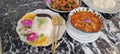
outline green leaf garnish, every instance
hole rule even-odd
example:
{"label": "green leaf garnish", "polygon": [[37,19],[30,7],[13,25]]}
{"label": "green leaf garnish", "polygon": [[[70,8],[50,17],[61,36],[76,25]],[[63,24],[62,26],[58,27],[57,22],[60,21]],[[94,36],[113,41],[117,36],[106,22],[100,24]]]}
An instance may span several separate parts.
{"label": "green leaf garnish", "polygon": [[72,2],[68,2],[71,4],[74,4],[73,0]]}
{"label": "green leaf garnish", "polygon": [[23,28],[31,28],[31,26],[26,26]]}
{"label": "green leaf garnish", "polygon": [[63,7],[68,8],[69,8],[68,4],[67,4]]}
{"label": "green leaf garnish", "polygon": [[60,10],[60,7],[56,7],[56,10]]}
{"label": "green leaf garnish", "polygon": [[29,34],[24,33],[20,34],[23,36],[27,36]]}
{"label": "green leaf garnish", "polygon": [[38,39],[44,36],[44,34],[39,34],[41,35],[38,35],[37,39]]}
{"label": "green leaf garnish", "polygon": [[45,19],[38,19],[38,26],[40,29],[41,25],[43,25],[45,23]]}
{"label": "green leaf garnish", "polygon": [[22,31],[24,28],[24,27],[22,27],[18,29],[20,30],[18,31]]}
{"label": "green leaf garnish", "polygon": [[27,28],[31,28],[29,25]]}

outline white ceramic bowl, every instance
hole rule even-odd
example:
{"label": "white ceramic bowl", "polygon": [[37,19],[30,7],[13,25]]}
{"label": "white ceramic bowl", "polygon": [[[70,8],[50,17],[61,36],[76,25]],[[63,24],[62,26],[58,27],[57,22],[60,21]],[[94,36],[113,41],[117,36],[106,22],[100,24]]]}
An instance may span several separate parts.
{"label": "white ceramic bowl", "polygon": [[[51,0],[49,0],[49,2],[46,0],[45,1],[45,3],[47,6],[48,7],[54,11],[62,13],[66,13],[71,11],[72,10],[66,11],[61,11],[54,9],[50,6]],[[81,5],[82,1],[83,0],[76,0],[76,2],[80,5],[78,7]]]}
{"label": "white ceramic bowl", "polygon": [[[104,29],[105,23],[106,25],[105,21],[106,21],[102,15],[96,11],[86,7],[80,7],[73,9],[69,14],[68,18],[69,18],[66,26],[67,26],[67,31],[70,36],[74,39],[80,42],[85,43],[93,42],[93,41],[97,40],[100,34],[102,29]],[[97,32],[92,33],[84,32],[75,28],[71,23],[70,20],[71,19],[70,16],[74,14],[75,12],[79,12],[77,11],[87,11],[92,12],[92,13],[97,15],[102,21],[103,22],[103,26],[102,26],[101,30],[100,30]]]}

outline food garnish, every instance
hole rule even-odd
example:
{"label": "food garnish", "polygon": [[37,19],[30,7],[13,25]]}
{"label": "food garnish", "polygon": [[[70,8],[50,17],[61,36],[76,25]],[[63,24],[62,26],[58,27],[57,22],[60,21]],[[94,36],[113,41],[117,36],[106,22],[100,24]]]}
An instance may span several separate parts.
{"label": "food garnish", "polygon": [[42,37],[38,39],[37,38],[34,42],[30,42],[28,43],[34,46],[43,46],[47,44],[49,40],[49,37],[47,36],[43,36],[45,37]]}
{"label": "food garnish", "polygon": [[32,26],[32,20],[25,20],[21,21],[21,22],[23,26],[28,26],[26,27]]}
{"label": "food garnish", "polygon": [[36,15],[32,13],[29,13],[25,14],[22,18],[22,20],[33,20],[35,16]]}
{"label": "food garnish", "polygon": [[31,42],[35,41],[37,37],[37,34],[33,32],[27,35],[27,40]]}
{"label": "food garnish", "polygon": [[38,24],[40,29],[41,25],[43,25],[45,23],[45,19],[38,19]]}
{"label": "food garnish", "polygon": [[41,35],[38,35],[37,39],[38,39],[44,36],[44,34],[39,34]]}

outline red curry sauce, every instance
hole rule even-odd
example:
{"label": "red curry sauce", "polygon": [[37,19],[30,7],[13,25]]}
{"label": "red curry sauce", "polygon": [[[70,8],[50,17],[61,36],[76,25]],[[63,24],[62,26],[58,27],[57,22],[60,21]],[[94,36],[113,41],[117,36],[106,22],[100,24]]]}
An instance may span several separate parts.
{"label": "red curry sauce", "polygon": [[101,29],[102,25],[102,22],[100,18],[94,14],[90,12],[86,11],[80,11],[78,12],[77,12],[72,15],[71,14],[71,18],[70,21],[73,26],[78,29],[85,32],[97,32]]}

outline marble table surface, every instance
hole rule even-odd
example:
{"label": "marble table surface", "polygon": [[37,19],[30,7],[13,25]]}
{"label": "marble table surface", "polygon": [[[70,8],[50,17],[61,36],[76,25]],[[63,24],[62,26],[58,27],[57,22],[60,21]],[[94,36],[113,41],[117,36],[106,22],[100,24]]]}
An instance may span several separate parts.
{"label": "marble table surface", "polygon": [[0,38],[0,54],[2,54],[2,50],[1,41],[1,36]]}
{"label": "marble table surface", "polygon": [[[48,9],[44,3],[43,0],[0,0],[0,33],[2,44],[2,53],[5,54],[52,54],[51,48],[51,44],[50,46],[42,47],[34,47],[27,44],[21,41],[17,34],[15,29],[16,29],[17,22],[21,17],[22,16],[27,12],[34,11],[32,10],[39,9]],[[99,38],[95,41],[90,43],[81,43],[71,38],[67,33],[66,31],[63,36],[59,41],[57,45],[57,47],[56,54],[108,54],[112,53],[113,54],[117,53],[119,54],[120,52],[120,45],[115,45],[120,42],[120,13],[110,14],[105,14],[101,13],[105,18],[107,22],[105,23],[107,23],[106,27],[102,32],[102,33]],[[60,13],[61,15],[62,16],[63,16],[66,21],[67,19],[67,17],[68,13],[64,14]],[[82,6],[87,6],[83,4],[82,4]]]}

